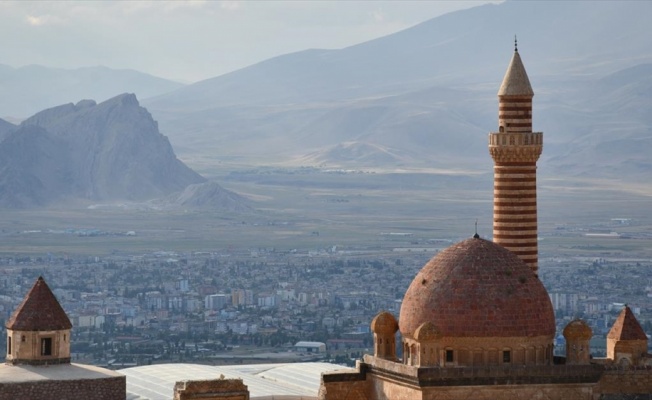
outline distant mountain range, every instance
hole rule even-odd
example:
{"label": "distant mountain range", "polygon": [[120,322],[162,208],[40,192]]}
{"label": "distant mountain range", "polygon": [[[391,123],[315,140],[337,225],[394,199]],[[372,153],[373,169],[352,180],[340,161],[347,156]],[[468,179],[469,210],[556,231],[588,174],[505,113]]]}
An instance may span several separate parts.
{"label": "distant mountain range", "polygon": [[[544,131],[544,152],[539,164],[542,175],[588,178],[607,178],[644,183],[652,172],[652,53],[651,1],[510,1],[499,4],[489,4],[447,14],[394,34],[339,50],[312,49],[273,58],[243,69],[187,86],[133,71],[117,71],[102,67],[65,70],[31,66],[17,69],[0,65],[0,115],[24,117],[38,110],[82,98],[106,99],[124,91],[136,92],[182,158],[202,161],[203,167],[210,170],[210,162],[236,162],[241,165],[324,166],[331,168],[418,169],[450,169],[490,171],[491,161],[486,148],[487,133],[497,126],[497,91],[512,54],[514,33],[518,34],[520,51],[534,89],[534,130]],[[9,137],[9,133],[22,128],[34,137],[34,147],[53,157],[55,147],[69,148],[50,126],[28,123],[17,128],[0,119],[0,140],[27,148],[26,138]],[[127,188],[105,191],[103,183],[95,189],[87,183],[75,183],[86,198],[120,197],[128,193]],[[85,103],[52,108],[51,113],[72,112]],[[45,167],[44,172],[66,176],[76,173]],[[133,198],[147,197],[138,193],[148,186],[135,184]],[[46,120],[47,112],[31,120]],[[153,191],[166,194],[169,188]]]}
{"label": "distant mountain range", "polygon": [[185,85],[180,83],[160,78],[144,73],[132,70],[118,70],[105,67],[87,67],[75,69],[52,68],[36,65],[32,65],[16,68],[0,64],[0,116],[23,119],[43,109],[85,98],[92,98],[101,101],[111,98],[121,93],[128,92],[134,92],[141,98],[154,96],[180,88]]}
{"label": "distant mountain range", "polygon": [[123,94],[98,104],[92,100],[85,100],[44,110],[27,119],[17,126],[0,120],[0,208],[37,207],[82,200],[86,202],[129,201],[146,201],[158,198],[167,206],[237,209],[247,209],[246,205],[239,207],[235,204],[246,202],[243,198],[210,182],[189,168],[177,159],[167,138],[159,132],[157,124],[146,109],[140,106],[134,94]]}
{"label": "distant mountain range", "polygon": [[534,129],[544,131],[545,152],[540,163],[543,173],[638,180],[652,171],[652,160],[646,154],[652,151],[651,117],[652,91],[648,90],[652,74],[652,23],[652,2],[554,2],[508,1],[451,13],[389,36],[339,50],[309,50],[277,57],[225,75],[199,82],[143,101],[156,118],[180,154],[196,156],[209,153],[213,159],[234,159],[255,164],[313,165],[392,168],[400,167],[471,168],[487,171],[491,164],[486,147],[486,134],[497,126],[497,91],[513,50],[514,33],[519,35],[519,49],[535,91]]}

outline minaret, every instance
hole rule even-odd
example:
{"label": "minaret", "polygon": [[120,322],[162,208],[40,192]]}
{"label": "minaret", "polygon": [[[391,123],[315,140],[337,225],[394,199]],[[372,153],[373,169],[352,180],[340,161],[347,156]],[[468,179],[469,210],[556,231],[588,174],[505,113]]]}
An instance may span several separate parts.
{"label": "minaret", "polygon": [[498,93],[499,103],[499,130],[489,134],[489,150],[494,162],[494,197],[493,240],[517,255],[537,274],[538,267],[537,224],[536,179],[536,163],[542,151],[543,139],[543,132],[532,132],[532,99],[534,94],[517,48],[515,38],[515,51]]}

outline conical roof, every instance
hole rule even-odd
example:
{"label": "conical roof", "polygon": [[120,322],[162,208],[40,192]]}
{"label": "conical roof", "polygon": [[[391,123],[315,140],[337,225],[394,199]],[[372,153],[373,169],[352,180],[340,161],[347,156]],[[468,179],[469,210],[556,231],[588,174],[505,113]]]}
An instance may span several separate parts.
{"label": "conical roof", "polygon": [[608,339],[623,340],[647,340],[647,336],[639,323],[630,308],[626,305],[617,318],[607,336]]}
{"label": "conical roof", "polygon": [[498,92],[498,96],[533,96],[534,94],[525,69],[518,52],[519,51],[515,51]]}
{"label": "conical roof", "polygon": [[21,331],[46,331],[71,329],[72,325],[67,315],[46,283],[43,277],[39,277],[31,289],[5,325],[7,329]]}

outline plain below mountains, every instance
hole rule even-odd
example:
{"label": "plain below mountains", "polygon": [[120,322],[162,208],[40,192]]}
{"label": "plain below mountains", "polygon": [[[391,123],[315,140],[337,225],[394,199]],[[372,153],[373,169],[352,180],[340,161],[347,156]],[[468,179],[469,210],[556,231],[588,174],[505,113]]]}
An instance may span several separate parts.
{"label": "plain below mountains", "polygon": [[85,202],[146,201],[161,197],[167,206],[176,205],[190,207],[196,204],[206,207],[235,209],[234,203],[246,202],[242,197],[221,188],[217,184],[209,182],[177,159],[167,138],[160,133],[157,124],[147,110],[141,107],[134,94],[123,94],[98,104],[91,99],[43,110],[16,126],[0,119],[0,206],[4,208],[36,207],[80,200]]}
{"label": "plain below mountains", "polygon": [[533,123],[535,130],[544,132],[545,149],[540,164],[542,174],[623,179],[637,182],[652,173],[652,112],[652,92],[648,85],[652,79],[651,2],[593,2],[506,1],[447,14],[394,34],[340,50],[309,50],[277,57],[231,73],[189,85],[166,94],[143,100],[180,154],[253,164],[300,165],[357,168],[448,168],[490,170],[492,163],[487,151],[487,133],[497,128],[498,107],[496,94],[512,54],[514,34],[518,34],[518,46],[535,92]]}

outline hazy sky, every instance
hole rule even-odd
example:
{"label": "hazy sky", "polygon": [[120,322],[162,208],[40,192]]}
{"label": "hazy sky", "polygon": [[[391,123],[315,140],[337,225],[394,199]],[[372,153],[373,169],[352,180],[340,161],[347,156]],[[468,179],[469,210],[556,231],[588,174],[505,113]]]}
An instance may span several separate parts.
{"label": "hazy sky", "polygon": [[113,68],[129,68],[172,79],[191,82],[216,76],[278,55],[310,48],[341,48],[395,32],[448,12],[483,4],[489,1],[212,1],[121,1],[111,2],[89,1],[0,1],[0,34],[3,39],[0,63],[16,67],[31,64],[68,68],[102,65]]}

